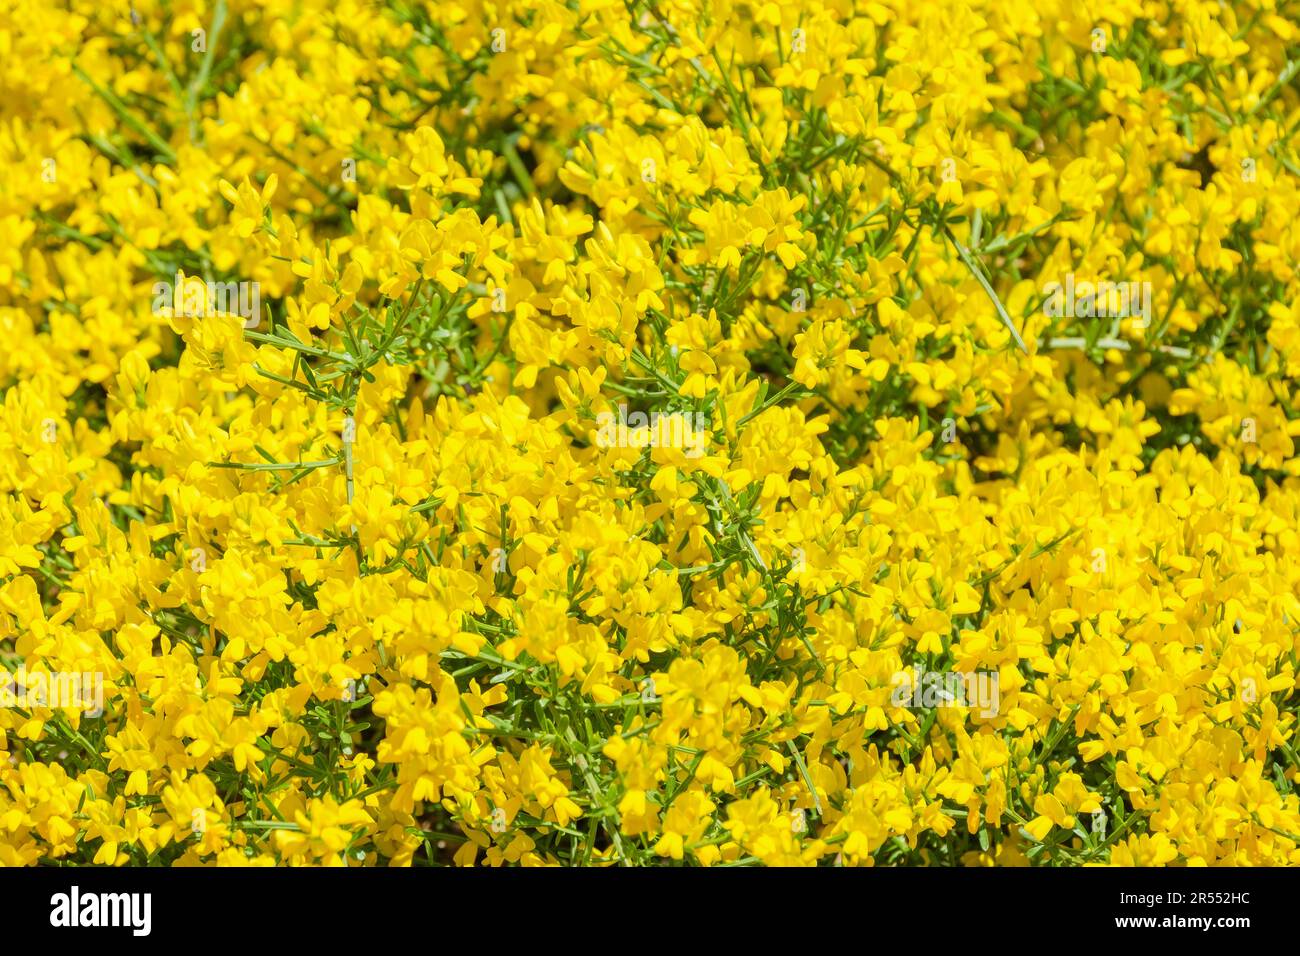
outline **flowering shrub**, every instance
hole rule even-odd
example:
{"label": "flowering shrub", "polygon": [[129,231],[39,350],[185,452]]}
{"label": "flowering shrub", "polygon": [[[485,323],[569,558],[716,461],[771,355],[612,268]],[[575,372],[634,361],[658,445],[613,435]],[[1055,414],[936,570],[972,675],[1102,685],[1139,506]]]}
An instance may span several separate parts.
{"label": "flowering shrub", "polygon": [[0,662],[0,863],[252,865],[1012,865],[1300,864],[1296,737],[1300,567],[1300,306],[1299,11],[1273,0],[1083,3],[685,0],[333,3],[0,1],[0,330]]}

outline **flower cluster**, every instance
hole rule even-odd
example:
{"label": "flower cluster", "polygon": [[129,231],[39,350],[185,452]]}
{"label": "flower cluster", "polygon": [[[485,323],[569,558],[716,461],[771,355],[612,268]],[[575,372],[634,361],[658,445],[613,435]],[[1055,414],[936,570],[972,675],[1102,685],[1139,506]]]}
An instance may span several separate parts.
{"label": "flower cluster", "polygon": [[[864,0],[466,0],[396,3],[195,0],[191,3],[0,0],[0,391],[0,665],[27,681],[93,674],[97,707],[13,689],[0,709],[0,864],[215,865],[1300,865],[1297,655],[1300,650],[1300,229],[1300,22],[1271,0],[1072,3]],[[1142,309],[1077,308],[1078,278],[1142,292]],[[900,679],[950,674],[899,696]],[[1072,308],[1045,302],[1068,283]]]}

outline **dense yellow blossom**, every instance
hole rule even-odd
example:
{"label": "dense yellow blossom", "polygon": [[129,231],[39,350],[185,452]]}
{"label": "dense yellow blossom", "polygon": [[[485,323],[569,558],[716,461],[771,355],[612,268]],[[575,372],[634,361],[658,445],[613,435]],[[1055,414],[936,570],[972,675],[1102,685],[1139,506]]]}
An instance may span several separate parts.
{"label": "dense yellow blossom", "polygon": [[0,664],[0,864],[215,865],[1300,865],[1296,658],[1300,648],[1300,150],[1300,26],[1295,8],[1267,0],[1114,2],[766,0],[337,2],[0,0]]}

